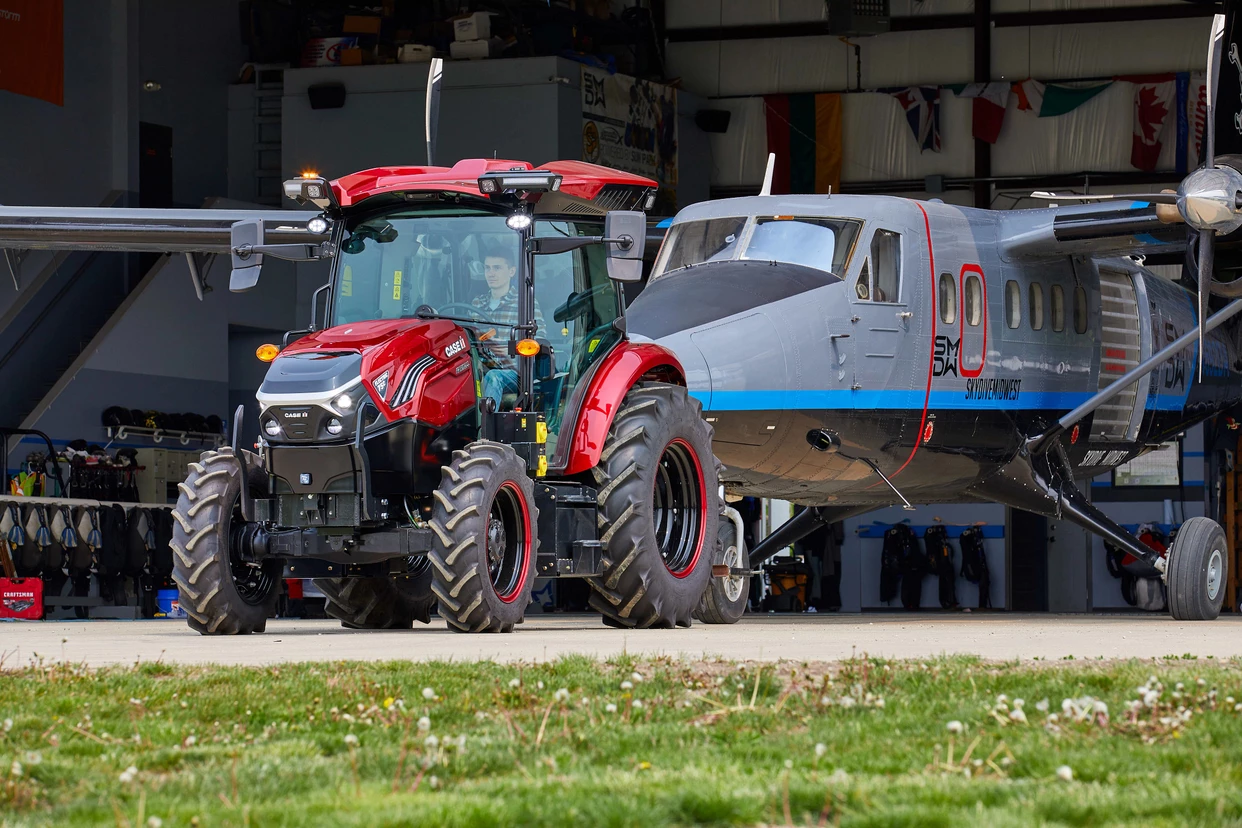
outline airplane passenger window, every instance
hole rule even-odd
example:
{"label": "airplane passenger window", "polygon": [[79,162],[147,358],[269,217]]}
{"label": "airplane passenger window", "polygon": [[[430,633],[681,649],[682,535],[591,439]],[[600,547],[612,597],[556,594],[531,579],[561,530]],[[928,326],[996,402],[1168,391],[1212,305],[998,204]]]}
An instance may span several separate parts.
{"label": "airplane passenger window", "polygon": [[942,273],[939,278],[939,292],[938,299],[940,306],[940,317],[942,322],[946,324],[954,324],[957,320],[957,293],[955,281],[950,273]]}
{"label": "airplane passenger window", "polygon": [[1013,280],[1009,280],[1006,284],[1006,318],[1008,327],[1012,329],[1018,328],[1021,323],[1021,295],[1020,288],[1017,282]]}
{"label": "airplane passenger window", "polygon": [[1042,283],[1037,282],[1032,282],[1029,287],[1030,319],[1032,330],[1042,330],[1044,323],[1044,295]]}
{"label": "airplane passenger window", "polygon": [[688,222],[674,226],[662,248],[653,270],[653,279],[668,272],[708,261],[729,260],[735,258],[740,238],[747,219],[743,217],[724,218]]}
{"label": "airplane passenger window", "polygon": [[758,217],[746,249],[740,258],[752,260],[775,261],[802,265],[836,274],[844,274],[855,239],[861,225],[856,220],[784,217]]}
{"label": "airplane passenger window", "polygon": [[1075,329],[1078,334],[1086,333],[1088,326],[1088,309],[1087,296],[1084,288],[1080,286],[1075,288],[1074,309]]}
{"label": "airplane passenger window", "polygon": [[1050,289],[1051,307],[1051,322],[1053,331],[1060,332],[1064,331],[1065,321],[1064,294],[1062,286],[1053,284]]}
{"label": "airplane passenger window", "polygon": [[982,283],[979,277],[973,273],[968,275],[965,282],[963,311],[965,320],[971,327],[978,327],[982,322],[983,314]]}
{"label": "airplane passenger window", "polygon": [[882,302],[899,302],[900,270],[900,234],[885,230],[876,230],[871,243],[871,256],[874,263],[874,272],[872,300]]}

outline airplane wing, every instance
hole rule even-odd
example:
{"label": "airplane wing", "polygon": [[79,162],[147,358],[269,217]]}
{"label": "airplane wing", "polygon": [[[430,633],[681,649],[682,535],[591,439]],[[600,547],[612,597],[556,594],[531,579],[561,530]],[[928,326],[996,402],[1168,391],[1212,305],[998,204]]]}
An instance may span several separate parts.
{"label": "airplane wing", "polygon": [[1187,244],[1187,230],[1185,224],[1164,222],[1157,215],[1156,205],[1145,201],[1115,202],[1099,204],[1079,204],[1041,209],[1016,210],[1003,215],[1002,254],[1006,259],[1027,261],[1077,255],[1097,256],[1165,253],[1181,253]]}

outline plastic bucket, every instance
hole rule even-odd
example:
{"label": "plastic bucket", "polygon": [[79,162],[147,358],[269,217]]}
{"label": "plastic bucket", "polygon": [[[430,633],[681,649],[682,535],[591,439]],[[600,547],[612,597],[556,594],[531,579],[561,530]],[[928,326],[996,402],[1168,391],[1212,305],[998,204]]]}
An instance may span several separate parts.
{"label": "plastic bucket", "polygon": [[157,612],[156,617],[185,618],[186,616],[185,612],[180,608],[179,601],[179,591],[175,589],[157,590]]}

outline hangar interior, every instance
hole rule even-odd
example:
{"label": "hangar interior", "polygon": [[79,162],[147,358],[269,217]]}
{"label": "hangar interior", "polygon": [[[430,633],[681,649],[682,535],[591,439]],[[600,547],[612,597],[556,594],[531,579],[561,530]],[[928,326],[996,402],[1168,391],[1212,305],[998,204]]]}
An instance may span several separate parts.
{"label": "hangar interior", "polygon": [[[1210,5],[1170,0],[456,0],[42,0],[18,5],[31,23],[42,4],[59,9],[50,33],[21,30],[29,73],[44,82],[39,89],[0,87],[0,204],[176,208],[281,205],[280,182],[312,169],[330,179],[375,166],[423,163],[427,54],[446,56],[436,163],[476,158],[593,160],[599,154],[583,142],[588,73],[646,80],[674,103],[676,143],[652,219],[700,201],[758,192],[769,153],[776,153],[775,192],[891,194],[999,209],[1037,208],[1031,190],[1143,192],[1175,185],[1198,162]],[[43,431],[59,452],[134,449],[141,480],[106,481],[102,463],[68,460],[65,471],[99,502],[147,502],[156,525],[196,452],[221,441],[234,408],[245,405],[251,430],[258,432],[254,393],[267,366],[253,358],[257,347],[306,326],[324,265],[272,263],[256,291],[232,295],[226,288],[227,264],[172,255],[25,251],[7,256],[0,284],[0,375],[9,391],[0,402],[0,427]],[[880,559],[888,525],[946,526],[955,547],[963,530],[981,524],[992,587],[982,604],[977,585],[956,574],[956,600],[962,607],[1061,612],[1114,611],[1134,606],[1133,585],[1114,575],[1104,543],[1076,527],[984,503],[885,509],[846,521],[772,560],[774,589],[755,595],[755,611],[900,611],[900,601],[881,601]],[[1165,533],[1193,515],[1216,515],[1234,540],[1233,422],[1222,417],[1190,430],[1168,446],[1090,484],[1091,498],[1123,526],[1154,524]],[[167,583],[136,583],[122,601],[100,599],[100,584],[64,580],[51,588],[83,600],[61,604],[59,614],[124,615],[141,592],[158,593]],[[791,513],[790,503],[748,504],[755,542]],[[18,479],[42,438],[7,434],[7,474]],[[457,40],[453,20],[487,20],[492,36]],[[100,419],[113,406],[143,415],[122,433]],[[941,606],[937,578],[926,577],[921,607]],[[159,424],[152,412],[194,412],[198,419]],[[1159,260],[1161,276],[1178,277],[1177,260]],[[535,600],[554,609],[554,590],[540,589]],[[205,285],[196,286],[191,269],[205,270]],[[1233,582],[1226,607],[1238,608]]]}

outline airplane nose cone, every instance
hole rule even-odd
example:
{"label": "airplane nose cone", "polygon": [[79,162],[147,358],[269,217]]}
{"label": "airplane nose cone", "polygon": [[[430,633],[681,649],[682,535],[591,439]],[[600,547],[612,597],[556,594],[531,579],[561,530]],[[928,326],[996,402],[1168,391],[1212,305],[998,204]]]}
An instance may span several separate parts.
{"label": "airplane nose cone", "polygon": [[1224,235],[1242,227],[1242,212],[1237,208],[1242,192],[1242,173],[1230,167],[1224,166],[1197,170],[1185,179],[1179,189],[1179,209],[1187,223],[1199,230],[1214,230]]}

